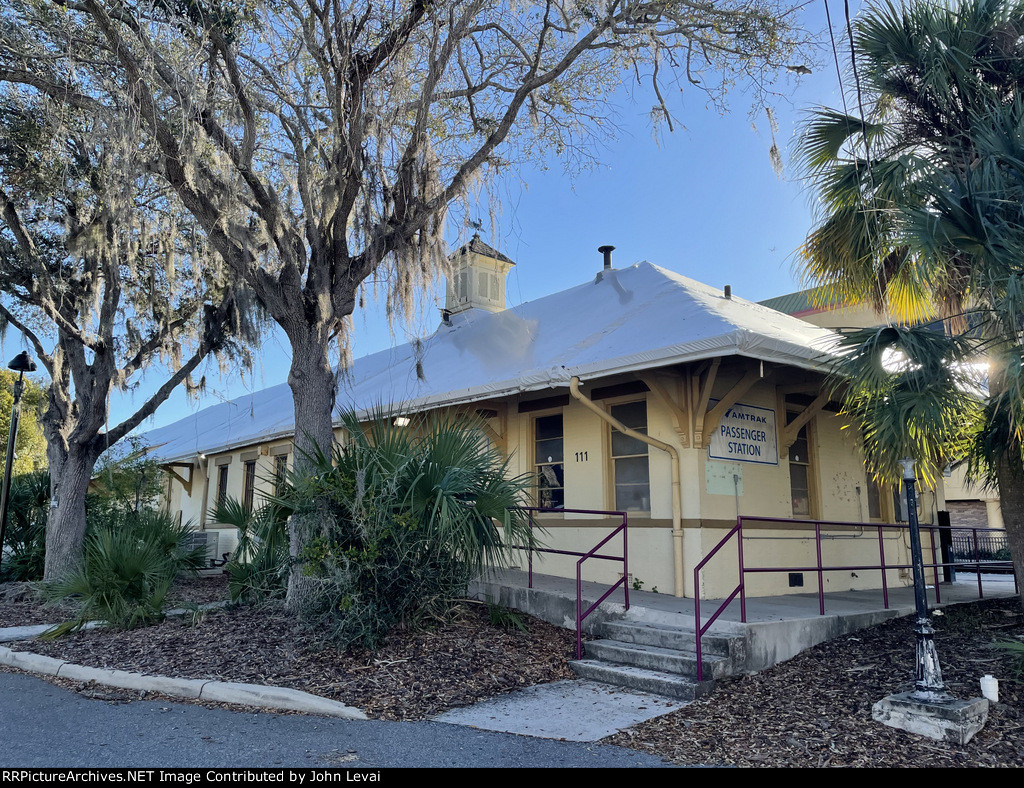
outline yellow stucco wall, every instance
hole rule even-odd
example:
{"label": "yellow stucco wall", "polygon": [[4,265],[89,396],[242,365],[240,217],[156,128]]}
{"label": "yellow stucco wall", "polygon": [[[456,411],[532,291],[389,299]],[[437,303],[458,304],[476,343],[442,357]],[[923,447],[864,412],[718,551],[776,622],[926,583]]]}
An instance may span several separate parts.
{"label": "yellow stucco wall", "polygon": [[[708,484],[708,473],[722,474],[721,461],[708,459],[708,448],[687,446],[677,431],[671,413],[654,391],[597,401],[606,410],[612,403],[642,399],[647,403],[648,435],[677,447],[680,452],[685,586],[692,596],[692,569],[721,538],[739,515],[792,518],[788,453],[781,449],[777,464],[734,463],[741,478],[742,494]],[[511,459],[513,473],[533,473],[535,418],[562,412],[565,497],[566,509],[614,509],[609,425],[571,398],[567,405],[520,414],[520,401],[565,395],[565,388],[485,403],[499,415],[488,422]],[[822,411],[809,423],[813,515],[824,520],[863,521],[867,514],[867,479],[857,446],[834,413]],[[630,513],[630,574],[648,590],[672,593],[674,581],[670,458],[665,451],[649,449],[650,511]],[[229,455],[228,495],[242,498],[243,453],[252,452],[255,446],[206,457],[210,483],[205,486],[201,471],[196,472],[191,496],[185,495],[178,481],[170,484],[169,507],[198,522],[217,494],[217,461]],[[811,565],[814,561],[814,542],[805,531],[749,531],[747,554],[765,565]],[[587,551],[616,526],[617,521],[567,513],[549,517],[546,544],[552,548]],[[866,564],[878,561],[877,535],[873,532],[856,539],[845,538],[849,531],[843,531],[844,538],[825,539],[825,562]],[[778,412],[779,390],[797,378],[806,382],[808,373],[776,369],[769,378],[755,384],[738,401],[775,411],[778,424],[786,416]],[[735,551],[731,545],[702,576],[701,597],[712,598],[728,593],[735,584]],[[747,579],[751,596],[816,591],[816,576],[804,573],[804,587],[790,587],[788,572]],[[879,571],[842,571],[827,574],[826,590],[879,587]],[[538,555],[534,571],[574,577],[576,558]],[[280,440],[264,447],[271,453],[258,455],[256,490],[269,492],[274,460],[273,450],[288,444]],[[621,566],[613,562],[589,561],[583,579],[612,583],[620,576]],[[743,372],[735,363],[731,372],[725,366],[712,391],[712,398],[724,397]],[[907,562],[905,538],[886,534],[887,562]],[[922,521],[931,521],[941,497],[927,491],[923,498]],[[636,379],[630,375],[609,381],[586,381],[582,391],[587,395],[597,387]],[[894,585],[908,582],[893,570],[888,581]],[[619,554],[621,541],[617,539],[607,547],[612,554]],[[233,534],[222,534],[222,551],[232,540]],[[207,517],[206,529],[218,527]]]}

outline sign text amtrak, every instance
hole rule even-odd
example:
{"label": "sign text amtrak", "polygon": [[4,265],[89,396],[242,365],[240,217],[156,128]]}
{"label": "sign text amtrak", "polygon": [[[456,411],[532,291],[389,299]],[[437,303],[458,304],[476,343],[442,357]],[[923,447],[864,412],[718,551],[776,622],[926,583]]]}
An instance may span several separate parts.
{"label": "sign text amtrak", "polygon": [[777,465],[778,461],[776,417],[775,410],[738,403],[726,411],[710,438],[709,449],[709,458],[716,459]]}

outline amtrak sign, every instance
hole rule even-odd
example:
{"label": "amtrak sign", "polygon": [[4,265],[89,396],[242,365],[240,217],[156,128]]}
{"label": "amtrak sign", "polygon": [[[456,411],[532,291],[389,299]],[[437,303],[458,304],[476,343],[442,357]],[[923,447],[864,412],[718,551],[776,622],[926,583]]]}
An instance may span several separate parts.
{"label": "amtrak sign", "polygon": [[776,413],[771,409],[737,403],[726,411],[710,438],[709,447],[709,458],[714,459],[774,465],[778,465]]}

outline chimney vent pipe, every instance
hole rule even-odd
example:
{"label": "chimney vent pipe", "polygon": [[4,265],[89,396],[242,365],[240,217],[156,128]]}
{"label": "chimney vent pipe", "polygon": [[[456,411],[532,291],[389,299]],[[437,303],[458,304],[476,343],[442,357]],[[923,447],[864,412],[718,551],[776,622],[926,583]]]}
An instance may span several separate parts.
{"label": "chimney vent pipe", "polygon": [[615,247],[610,245],[604,245],[598,248],[598,251],[602,253],[604,257],[604,270],[612,270],[612,258],[611,254]]}
{"label": "chimney vent pipe", "polygon": [[727,299],[731,299],[732,293],[731,289],[731,285],[724,285],[724,297]]}

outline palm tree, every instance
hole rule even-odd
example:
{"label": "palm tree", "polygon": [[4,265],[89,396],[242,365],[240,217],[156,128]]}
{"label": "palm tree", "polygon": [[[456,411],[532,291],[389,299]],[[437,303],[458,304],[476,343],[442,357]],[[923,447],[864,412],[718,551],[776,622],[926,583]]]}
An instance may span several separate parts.
{"label": "palm tree", "polygon": [[970,289],[970,262],[956,253],[945,257],[926,257],[906,241],[903,209],[925,206],[929,197],[923,183],[936,172],[963,173],[977,157],[970,130],[976,118],[995,108],[1012,103],[1024,79],[1024,50],[1018,40],[1024,26],[1024,4],[1017,0],[969,0],[946,7],[923,0],[903,6],[886,2],[871,5],[855,25],[854,51],[859,89],[857,104],[864,107],[864,117],[826,107],[813,112],[804,127],[797,156],[819,201],[820,215],[802,251],[807,274],[821,284],[826,295],[856,301],[867,300],[900,319],[916,320],[938,312],[942,316],[958,314]]}
{"label": "palm tree", "polygon": [[[864,118],[825,108],[811,114],[800,141],[800,158],[822,210],[802,252],[807,274],[831,297],[870,302],[899,324],[851,332],[842,339],[845,352],[835,369],[844,386],[845,411],[862,432],[869,466],[882,478],[897,478],[895,460],[904,455],[924,460],[929,475],[950,460],[969,458],[971,477],[999,484],[1003,517],[1019,575],[1024,576],[1024,484],[1021,447],[1024,434],[1024,392],[1022,320],[1024,301],[1024,108],[1019,97],[1024,83],[1024,3],[1019,0],[967,0],[944,7],[918,0],[900,8],[890,3],[871,5],[856,25],[854,56],[866,106]],[[944,333],[922,320],[945,318]],[[980,376],[976,364],[983,357],[990,365]]]}

